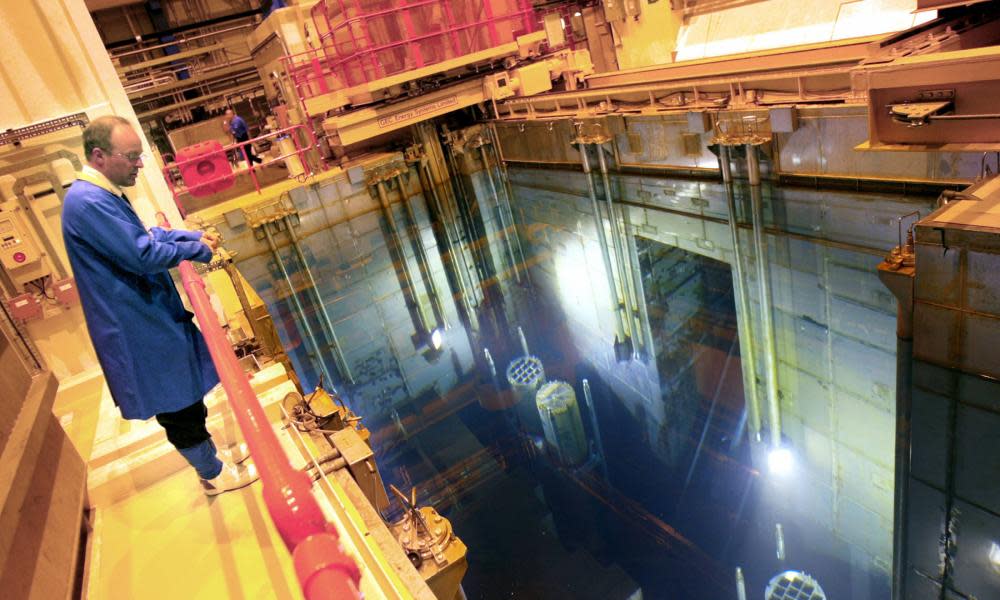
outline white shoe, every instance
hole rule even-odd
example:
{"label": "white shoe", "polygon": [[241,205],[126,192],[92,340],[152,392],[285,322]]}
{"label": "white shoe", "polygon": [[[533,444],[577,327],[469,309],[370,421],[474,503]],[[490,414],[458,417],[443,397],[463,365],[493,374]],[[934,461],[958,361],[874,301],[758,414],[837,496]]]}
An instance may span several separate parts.
{"label": "white shoe", "polygon": [[242,488],[256,481],[259,477],[255,465],[251,464],[243,466],[239,466],[231,464],[224,464],[222,470],[219,475],[212,479],[200,479],[205,495],[212,496],[225,492]]}
{"label": "white shoe", "polygon": [[232,446],[218,450],[219,457],[223,462],[236,465],[244,462],[250,455],[248,447],[245,441]]}

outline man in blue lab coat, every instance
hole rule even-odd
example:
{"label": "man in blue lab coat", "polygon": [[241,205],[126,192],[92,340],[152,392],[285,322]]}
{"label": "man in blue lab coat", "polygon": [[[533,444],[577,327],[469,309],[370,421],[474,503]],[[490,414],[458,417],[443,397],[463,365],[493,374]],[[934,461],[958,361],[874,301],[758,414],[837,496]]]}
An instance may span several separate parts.
{"label": "man in blue lab coat", "polygon": [[83,139],[87,163],[65,196],[62,214],[63,237],[77,284],[89,332],[114,402],[124,418],[145,420],[154,417],[165,428],[168,439],[196,470],[208,495],[246,486],[257,478],[255,469],[237,467],[220,461],[204,422],[208,413],[202,398],[219,380],[203,338],[181,300],[168,270],[186,259],[209,263],[219,238],[202,232],[145,228],[121,188],[133,186],[143,162],[141,139],[128,121],[114,116],[97,118],[84,130]]}

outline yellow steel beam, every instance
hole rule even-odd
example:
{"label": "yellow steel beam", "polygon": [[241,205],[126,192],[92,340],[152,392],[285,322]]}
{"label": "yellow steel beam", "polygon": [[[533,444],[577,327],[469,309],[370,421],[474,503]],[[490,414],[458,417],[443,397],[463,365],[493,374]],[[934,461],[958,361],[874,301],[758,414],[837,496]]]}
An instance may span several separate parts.
{"label": "yellow steel beam", "polygon": [[235,75],[243,74],[250,76],[259,77],[255,67],[251,62],[247,64],[237,64],[195,75],[187,79],[180,80],[169,84],[140,89],[127,93],[131,102],[139,101],[150,96],[161,96],[208,82],[214,82]]}
{"label": "yellow steel beam", "polygon": [[720,76],[747,73],[759,74],[767,71],[826,67],[839,65],[849,67],[857,65],[860,61],[873,55],[878,49],[872,44],[884,38],[884,34],[835,42],[827,42],[695,60],[592,75],[586,78],[588,89],[610,88],[628,85]]}
{"label": "yellow steel beam", "polygon": [[519,36],[515,41],[417,69],[410,70],[353,87],[341,89],[319,96],[305,100],[306,110],[311,115],[316,115],[345,106],[352,97],[365,96],[384,89],[414,81],[433,75],[488,61],[502,57],[518,54],[519,49],[540,43],[546,39],[543,30]]}
{"label": "yellow steel beam", "polygon": [[221,96],[241,94],[249,92],[257,89],[263,90],[263,85],[260,81],[251,84],[200,96],[194,99],[172,104],[137,114],[138,121],[145,121],[170,112],[189,106],[204,104],[207,101]]}
{"label": "yellow steel beam", "polygon": [[133,64],[124,65],[116,68],[117,72],[121,75],[129,72],[138,71],[157,66],[192,57],[211,53],[212,52],[225,49],[225,44],[219,43],[181,52]]}
{"label": "yellow steel beam", "polygon": [[365,108],[328,118],[323,123],[324,130],[338,135],[341,144],[346,146],[358,142],[427,120],[486,100],[482,79],[477,78],[472,80],[454,85],[408,100],[374,108]]}

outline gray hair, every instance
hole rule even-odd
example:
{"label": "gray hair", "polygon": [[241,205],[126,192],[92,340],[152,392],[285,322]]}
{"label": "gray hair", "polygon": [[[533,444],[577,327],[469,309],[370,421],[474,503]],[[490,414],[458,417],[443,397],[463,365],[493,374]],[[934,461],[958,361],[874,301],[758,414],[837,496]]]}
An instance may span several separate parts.
{"label": "gray hair", "polygon": [[109,151],[113,150],[111,139],[113,131],[120,126],[131,126],[131,123],[126,119],[119,116],[111,115],[100,117],[91,122],[84,130],[83,135],[83,142],[85,159],[89,161],[92,153],[94,149],[99,148]]}

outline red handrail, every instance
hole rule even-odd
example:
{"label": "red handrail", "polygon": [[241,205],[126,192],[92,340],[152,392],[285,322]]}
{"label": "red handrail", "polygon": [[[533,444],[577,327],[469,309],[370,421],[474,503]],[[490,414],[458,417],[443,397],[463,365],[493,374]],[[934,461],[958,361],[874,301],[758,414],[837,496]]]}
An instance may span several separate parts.
{"label": "red handrail", "polygon": [[292,468],[242,368],[214,313],[203,281],[189,261],[183,261],[179,267],[182,282],[199,323],[213,362],[260,475],[265,505],[282,539],[292,555],[296,572],[306,600],[359,599],[360,570],[353,560],[343,552],[336,529],[327,522],[312,492],[312,483],[309,476]]}

